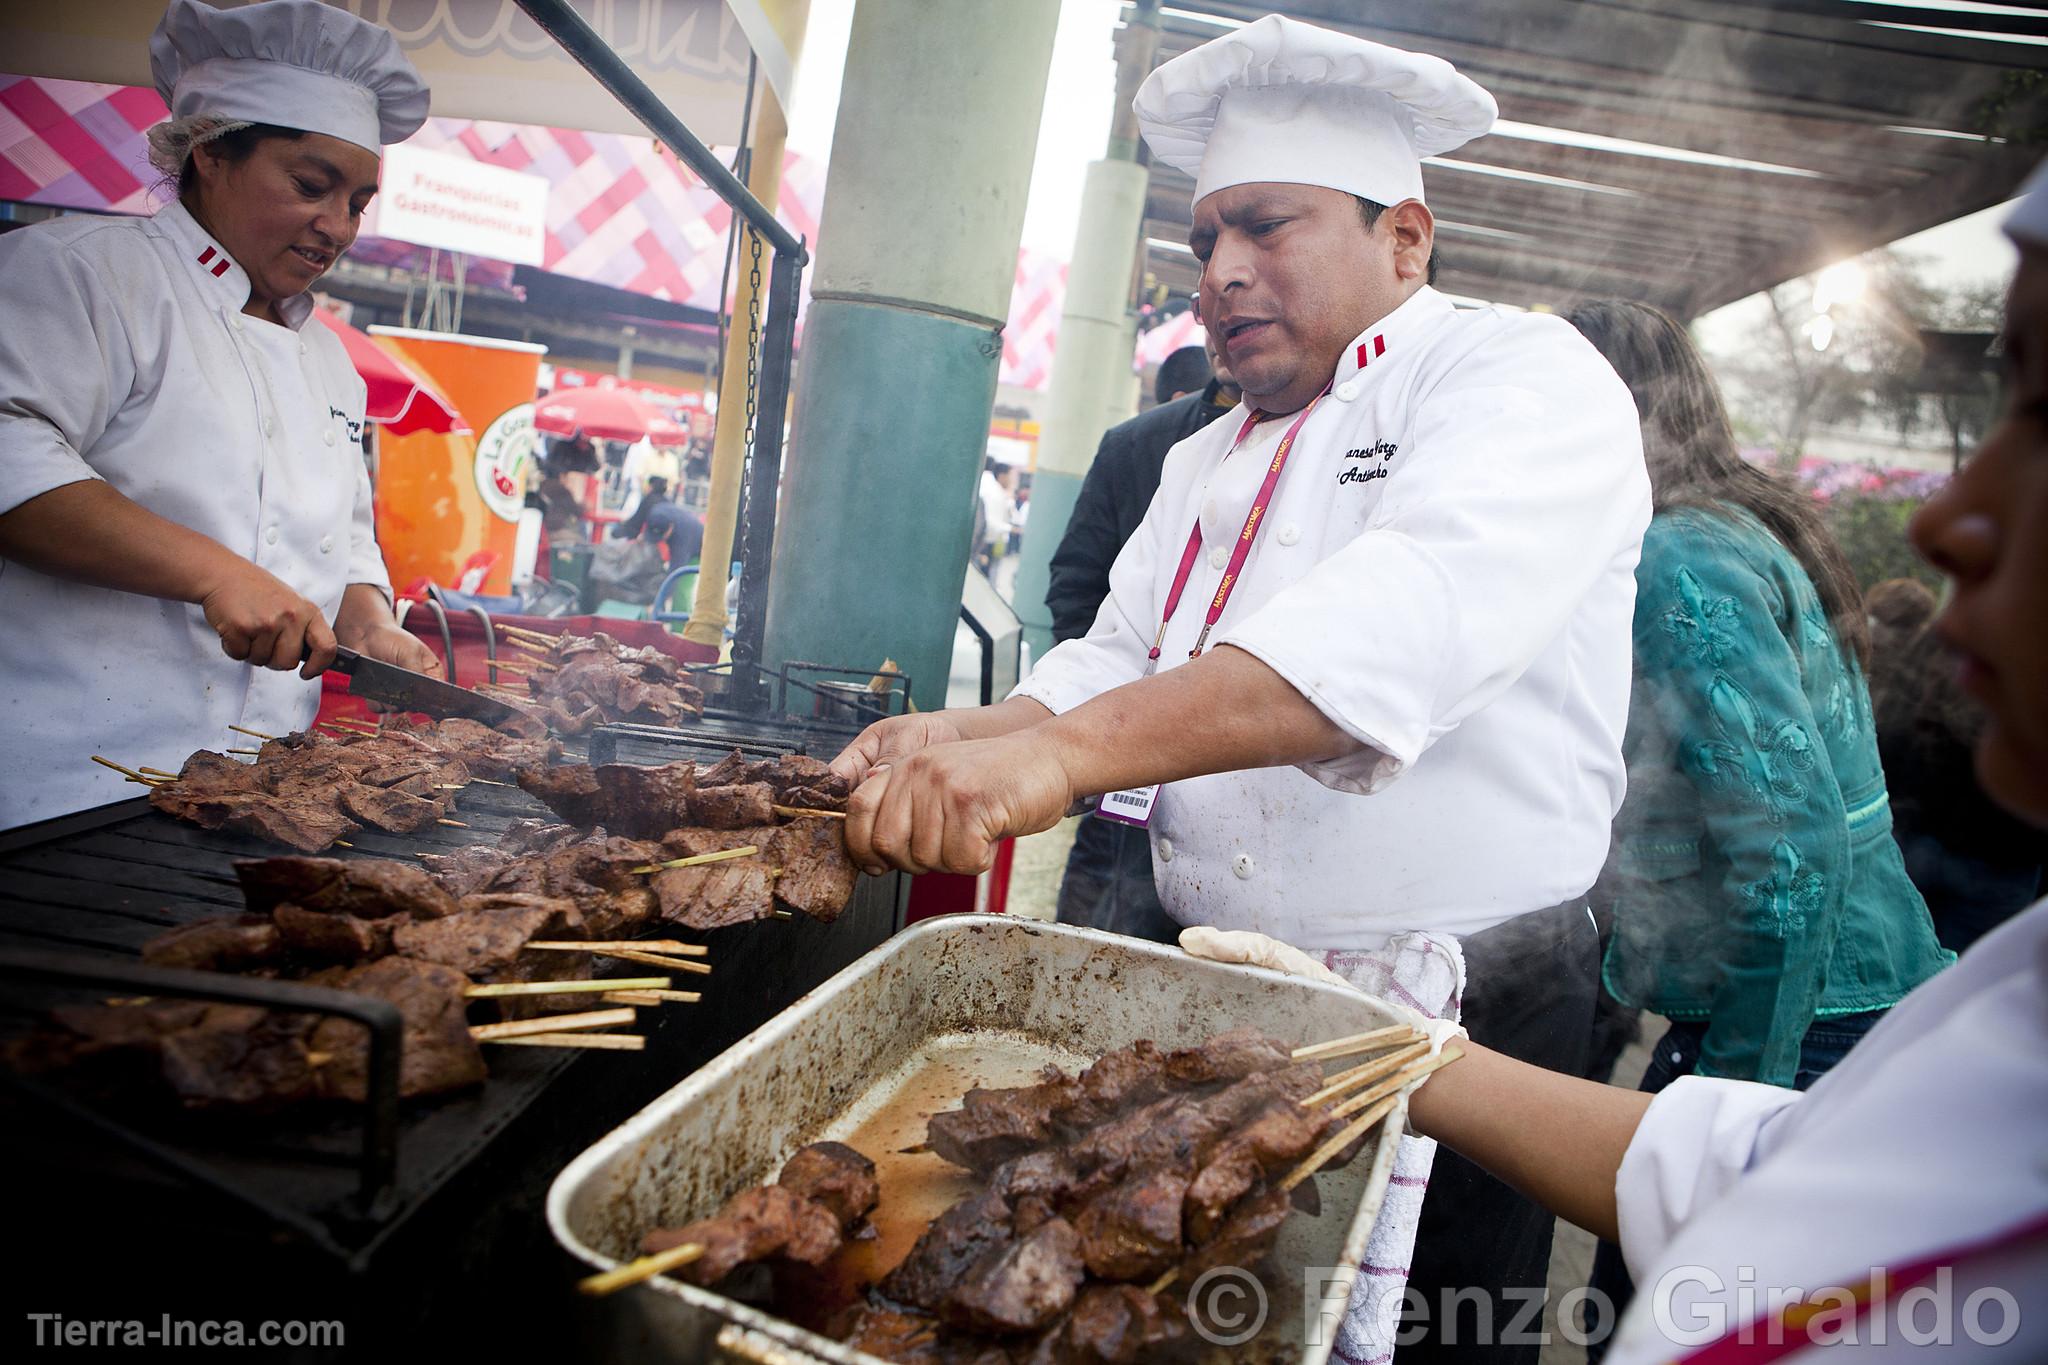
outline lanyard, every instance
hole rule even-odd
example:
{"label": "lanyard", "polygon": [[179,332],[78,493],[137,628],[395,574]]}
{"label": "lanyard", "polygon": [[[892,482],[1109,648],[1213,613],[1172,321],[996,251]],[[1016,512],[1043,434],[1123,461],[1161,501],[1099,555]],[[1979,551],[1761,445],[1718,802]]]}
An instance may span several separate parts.
{"label": "lanyard", "polygon": [[[1299,413],[1280,441],[1242,527],[1189,658],[1200,656],[1210,632],[1221,616],[1260,529],[1278,481],[1296,439],[1314,409],[1330,391],[1328,386]],[[1178,606],[1201,549],[1202,534],[1199,516],[1190,534],[1165,603],[1162,619],[1148,656],[1145,672],[1148,677],[1156,670],[1166,630]],[[1234,453],[1263,415],[1255,409],[1247,416],[1224,459]]]}

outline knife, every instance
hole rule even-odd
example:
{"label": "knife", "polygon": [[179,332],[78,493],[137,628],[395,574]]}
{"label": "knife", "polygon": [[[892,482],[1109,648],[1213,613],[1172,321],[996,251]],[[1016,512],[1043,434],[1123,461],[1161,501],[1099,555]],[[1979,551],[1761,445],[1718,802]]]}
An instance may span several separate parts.
{"label": "knife", "polygon": [[435,678],[361,655],[347,647],[337,647],[333,669],[350,677],[349,694],[408,710],[438,716],[461,716],[492,726],[525,714],[508,704]]}

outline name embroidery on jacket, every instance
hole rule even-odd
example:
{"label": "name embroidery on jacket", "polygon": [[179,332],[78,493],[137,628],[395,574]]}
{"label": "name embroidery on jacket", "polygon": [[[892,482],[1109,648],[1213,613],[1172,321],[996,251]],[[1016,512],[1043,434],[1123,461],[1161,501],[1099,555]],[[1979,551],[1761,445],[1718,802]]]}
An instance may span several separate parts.
{"label": "name embroidery on jacket", "polygon": [[1341,485],[1360,484],[1389,476],[1388,464],[1398,451],[1398,443],[1378,438],[1370,447],[1348,449],[1344,458],[1348,460],[1379,462],[1365,468],[1347,466],[1341,471],[1337,481]]}
{"label": "name embroidery on jacket", "polygon": [[330,417],[341,420],[347,429],[349,439],[354,442],[360,443],[363,432],[363,423],[349,418],[346,412],[330,405]]}

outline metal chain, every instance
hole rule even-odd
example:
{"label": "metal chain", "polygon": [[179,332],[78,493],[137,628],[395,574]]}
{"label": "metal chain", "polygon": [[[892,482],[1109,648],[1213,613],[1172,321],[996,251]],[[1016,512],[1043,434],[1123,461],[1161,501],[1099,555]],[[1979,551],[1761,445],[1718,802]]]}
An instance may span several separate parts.
{"label": "metal chain", "polygon": [[[749,541],[749,525],[753,517],[752,482],[757,419],[761,328],[761,267],[762,239],[757,229],[748,223],[747,234],[751,249],[746,370],[745,409],[740,509],[735,528],[734,556],[744,561]],[[759,572],[761,567],[743,563],[742,575]]]}

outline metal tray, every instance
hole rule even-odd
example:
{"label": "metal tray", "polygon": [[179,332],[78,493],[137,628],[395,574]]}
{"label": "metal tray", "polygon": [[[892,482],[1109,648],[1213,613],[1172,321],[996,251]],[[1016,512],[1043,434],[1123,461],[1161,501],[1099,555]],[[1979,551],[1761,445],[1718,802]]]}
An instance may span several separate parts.
{"label": "metal tray", "polygon": [[[959,915],[928,921],[880,945],[690,1076],[567,1166],[548,1192],[547,1217],[556,1239],[573,1257],[602,1270],[632,1257],[644,1232],[707,1215],[734,1191],[769,1179],[797,1146],[824,1139],[850,1141],[881,1166],[883,1246],[862,1254],[885,1270],[908,1247],[905,1239],[968,1185],[951,1189],[901,1149],[922,1140],[922,1116],[955,1105],[967,1085],[1026,1083],[1047,1061],[1073,1068],[1139,1038],[1186,1046],[1229,1028],[1249,1026],[1298,1044],[1321,1041],[1395,1023],[1381,1006],[1355,993],[1267,971],[1194,960],[1178,950],[1106,933],[1003,916]],[[1264,1324],[1250,1339],[1218,1346],[1216,1359],[1323,1365],[1385,1190],[1406,1112],[1405,1100],[1346,1168],[1317,1175],[1322,1211],[1290,1218],[1263,1274]],[[719,1358],[856,1365],[874,1358],[734,1297],[662,1278],[591,1304],[590,1355],[599,1360],[701,1361]],[[1235,1314],[1255,1300],[1243,1296],[1223,1307]]]}

